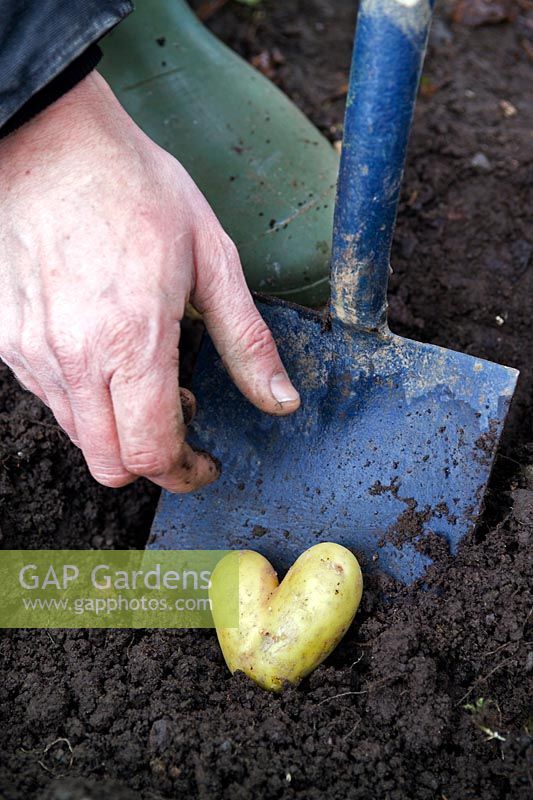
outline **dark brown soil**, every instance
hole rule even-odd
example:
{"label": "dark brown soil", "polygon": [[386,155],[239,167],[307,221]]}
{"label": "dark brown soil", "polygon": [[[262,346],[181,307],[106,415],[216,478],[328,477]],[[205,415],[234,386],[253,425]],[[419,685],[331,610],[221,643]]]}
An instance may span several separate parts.
{"label": "dark brown soil", "polygon": [[[533,447],[530,425],[532,339],[530,332],[533,234],[532,154],[533,15],[527,0],[514,4],[514,21],[472,29],[452,24],[445,7],[435,23],[413,134],[393,256],[391,315],[395,331],[522,368],[522,378],[488,496],[484,521],[451,561],[443,548],[423,587],[401,588],[380,575],[368,580],[361,613],[339,650],[300,687],[276,697],[265,693],[242,677],[229,677],[212,632],[5,631],[0,641],[0,797],[9,800],[81,800],[197,797],[201,799],[349,798],[395,800],[526,800],[533,793],[532,637],[528,627],[532,611]],[[37,401],[23,393],[4,369],[0,376],[0,534],[2,547],[109,548],[143,546],[157,494],[146,482],[115,492],[93,484],[78,454]],[[258,10],[229,5],[210,20],[218,33],[249,58],[255,56],[331,138],[339,138],[354,11],[348,0],[265,0]],[[184,347],[197,338],[194,328],[186,329]]]}

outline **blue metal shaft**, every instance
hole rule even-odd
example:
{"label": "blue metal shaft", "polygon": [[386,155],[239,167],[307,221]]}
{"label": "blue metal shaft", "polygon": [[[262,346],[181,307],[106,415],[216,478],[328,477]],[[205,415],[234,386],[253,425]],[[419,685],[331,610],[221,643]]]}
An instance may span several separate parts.
{"label": "blue metal shaft", "polygon": [[359,11],[345,116],[343,146],[338,185],[333,238],[333,253],[331,273],[331,315],[359,330],[378,330],[386,325],[387,293],[390,252],[408,139],[431,19],[433,0],[361,0]]}

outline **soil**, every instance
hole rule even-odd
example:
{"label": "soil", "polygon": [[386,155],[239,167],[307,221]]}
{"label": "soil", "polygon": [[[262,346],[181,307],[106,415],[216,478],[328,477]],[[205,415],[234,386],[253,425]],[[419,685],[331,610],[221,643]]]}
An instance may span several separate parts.
{"label": "soil", "polygon": [[[533,793],[532,637],[528,627],[532,611],[533,441],[530,423],[532,343],[528,302],[533,288],[532,103],[533,16],[530,2],[514,3],[510,21],[470,28],[444,3],[434,24],[411,143],[394,247],[390,299],[392,328],[401,333],[521,368],[522,375],[490,486],[483,521],[452,560],[438,541],[430,543],[436,559],[423,584],[404,588],[379,573],[368,579],[361,612],[337,652],[298,688],[273,697],[240,676],[229,676],[212,631],[6,631],[0,640],[0,797],[6,800],[88,800],[192,797],[246,799],[381,798],[391,800],[526,800]],[[97,486],[90,478],[78,454],[39,403],[20,389],[5,368],[0,375],[0,532],[2,548],[141,548],[147,535],[158,492],[145,481],[117,492]],[[265,0],[257,9],[229,4],[209,19],[216,32],[278,82],[330,138],[339,139],[354,17],[353,4],[343,0]],[[184,333],[185,379],[189,374],[200,323],[190,323]]]}

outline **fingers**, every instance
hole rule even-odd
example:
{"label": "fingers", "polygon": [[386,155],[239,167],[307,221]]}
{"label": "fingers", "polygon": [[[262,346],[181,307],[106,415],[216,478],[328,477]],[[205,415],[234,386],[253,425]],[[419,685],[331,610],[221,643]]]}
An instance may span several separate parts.
{"label": "fingers", "polygon": [[193,395],[186,390],[179,390],[177,375],[177,366],[175,356],[163,368],[159,365],[152,365],[136,377],[128,376],[119,368],[111,379],[110,388],[122,464],[129,473],[136,476],[145,476],[158,485],[172,492],[189,492],[210,483],[218,478],[219,469],[213,458],[205,453],[195,452],[185,441],[187,428],[184,418],[191,419],[195,412],[196,403]]}
{"label": "fingers", "polygon": [[[134,403],[139,407],[137,421],[127,419],[131,406],[129,402],[124,403],[124,393],[129,400],[133,392],[143,392],[146,388],[143,382],[139,387],[132,387],[130,381],[121,393],[119,377],[114,380],[114,394],[112,399],[110,390],[104,385],[92,385],[89,392],[75,392],[72,396],[77,429],[81,432],[79,443],[91,473],[96,480],[106,486],[116,488],[132,483],[141,475],[172,491],[188,491],[206,483],[193,474],[189,476],[190,467],[187,459],[188,451],[180,453],[185,476],[177,475],[175,466],[165,467],[166,452],[161,446],[161,439],[168,434],[164,433],[157,440],[150,441],[149,425],[143,417],[142,404]],[[196,400],[193,394],[185,389],[180,389],[177,402],[181,402],[182,413],[181,440],[185,437],[187,424],[193,419],[196,412]],[[162,410],[151,397],[148,418],[155,421]],[[179,416],[179,407],[175,405],[168,416],[176,420]],[[145,442],[138,443],[138,430],[145,431]],[[216,469],[209,469],[209,477],[219,475]],[[195,462],[195,454],[190,451],[192,455],[188,461]],[[152,448],[151,462],[146,452]],[[179,449],[182,443],[176,433]],[[146,455],[142,461],[141,449]],[[174,379],[177,387],[177,379],[175,374]]]}
{"label": "fingers", "polygon": [[180,388],[180,398],[182,411],[183,421],[185,425],[189,425],[193,420],[196,414],[197,407],[196,398],[192,392],[184,388]]}
{"label": "fingers", "polygon": [[[236,249],[230,239],[225,239],[223,247],[214,248],[212,242],[200,242],[197,251],[197,275],[193,304],[203,315],[206,326],[221,357],[233,380],[244,395],[261,410],[271,414],[284,415],[294,412],[300,406],[300,396],[287,375],[271,333],[254,304],[246,284]],[[218,264],[213,261],[218,252]]]}
{"label": "fingers", "polygon": [[139,477],[126,469],[122,461],[120,446],[109,388],[104,383],[94,380],[88,382],[70,389],[70,397],[74,420],[79,439],[79,444],[92,476],[102,485],[112,488],[120,488],[133,482]]}
{"label": "fingers", "polygon": [[187,426],[196,415],[196,399],[190,390],[178,388],[177,343],[163,370],[155,365],[143,374],[132,375],[119,368],[112,377],[110,387],[92,370],[81,380],[73,380],[73,374],[64,375],[58,362],[51,356],[54,367],[47,376],[22,366],[12,369],[20,383],[50,407],[57,421],[83,453],[91,474],[99,483],[112,488],[122,487],[144,475],[169,491],[186,492],[196,489],[216,479],[219,473],[217,464],[208,454],[195,452],[185,441]]}

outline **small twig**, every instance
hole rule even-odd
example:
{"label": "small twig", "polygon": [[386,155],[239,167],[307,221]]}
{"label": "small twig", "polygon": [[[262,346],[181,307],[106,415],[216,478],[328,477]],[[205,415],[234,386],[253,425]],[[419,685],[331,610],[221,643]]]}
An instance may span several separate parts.
{"label": "small twig", "polygon": [[66,743],[70,753],[69,769],[72,764],[74,759],[72,746],[70,742],[67,738],[63,737],[59,737],[53,741],[46,746],[43,752],[44,756],[52,747],[61,742]]}
{"label": "small twig", "polygon": [[513,660],[515,656],[510,656],[495,667],[488,673],[484,676],[481,677],[476,680],[462,698],[458,701],[457,705],[459,705],[469,696],[476,686],[483,682],[487,681],[492,675],[506,664]]}
{"label": "small twig", "polygon": [[[63,737],[59,737],[47,745],[42,752],[43,758],[47,754],[52,747],[59,743],[65,743],[67,746],[70,753],[70,757],[67,769],[71,769],[74,759],[73,749],[70,742],[67,738]],[[55,777],[57,777],[57,774],[41,760],[37,761],[38,765],[42,767],[45,771]]]}
{"label": "small twig", "polygon": [[361,720],[359,720],[347,734],[343,737],[343,741],[345,741],[357,730],[361,723]]}
{"label": "small twig", "polygon": [[126,651],[126,656],[129,660],[130,654],[130,650],[132,645],[136,640],[135,633],[133,633],[130,640],[129,641]]}
{"label": "small twig", "polygon": [[348,691],[340,693],[330,697],[326,698],[318,703],[317,702],[317,707],[325,703],[345,696],[352,695],[362,695],[367,693],[367,689],[362,691]]}
{"label": "small twig", "polygon": [[516,642],[512,642],[510,641],[501,645],[495,649],[491,651],[484,653],[484,657],[487,657],[495,654],[512,644],[516,644]]}
{"label": "small twig", "polygon": [[368,686],[367,692],[371,692],[370,691],[380,687],[385,686],[397,680],[401,677],[393,675],[376,682],[372,683]]}
{"label": "small twig", "polygon": [[361,653],[360,657],[350,665],[350,670],[354,668],[353,667],[360,663],[364,656],[364,653]]}
{"label": "small twig", "polygon": [[503,459],[513,463],[519,466],[522,466],[520,462],[512,458],[501,453],[497,453],[495,458],[502,459]]}

